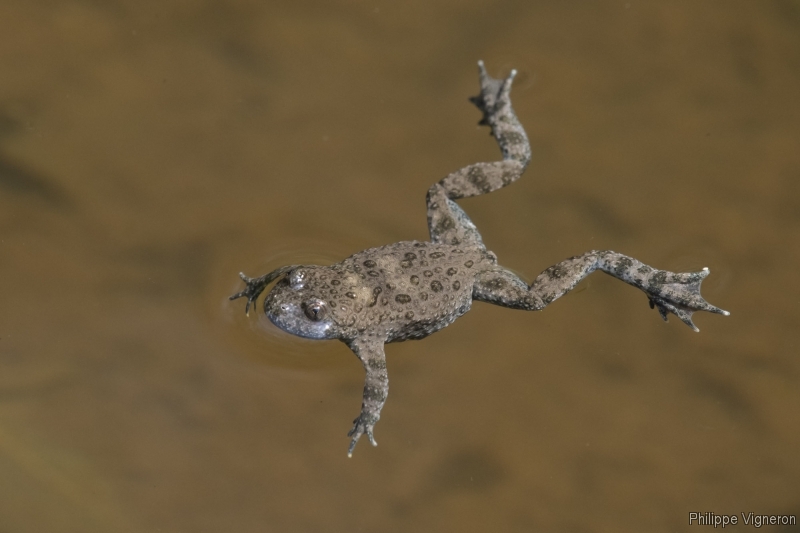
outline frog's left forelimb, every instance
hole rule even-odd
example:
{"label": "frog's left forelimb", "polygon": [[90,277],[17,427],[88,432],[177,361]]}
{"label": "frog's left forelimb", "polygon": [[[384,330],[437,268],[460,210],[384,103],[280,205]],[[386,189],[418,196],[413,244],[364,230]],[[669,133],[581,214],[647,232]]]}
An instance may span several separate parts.
{"label": "frog's left forelimb", "polygon": [[349,431],[348,436],[352,437],[348,450],[348,456],[352,457],[353,450],[361,436],[365,433],[373,446],[377,446],[373,433],[375,425],[380,418],[380,413],[388,394],[388,377],[384,349],[384,339],[369,337],[365,338],[358,338],[348,344],[362,363],[365,369],[366,374],[362,400],[361,414],[355,419],[353,428]]}
{"label": "frog's left forelimb", "polygon": [[731,314],[708,303],[700,296],[700,285],[709,272],[708,268],[692,273],[675,273],[655,269],[633,258],[611,251],[592,251],[570,258],[550,267],[540,274],[530,286],[506,269],[499,266],[480,274],[473,288],[473,299],[517,309],[540,310],[571,290],[584,278],[595,270],[599,270],[638,288],[647,294],[651,308],[657,307],[662,318],[666,321],[668,313],[672,313],[695,331],[699,331],[692,321],[692,314],[696,311],[705,311],[725,315]]}

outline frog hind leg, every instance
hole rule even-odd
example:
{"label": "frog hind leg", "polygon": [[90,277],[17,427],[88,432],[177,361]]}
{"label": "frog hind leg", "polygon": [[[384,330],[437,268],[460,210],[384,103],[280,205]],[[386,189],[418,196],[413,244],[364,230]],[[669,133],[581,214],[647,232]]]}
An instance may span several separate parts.
{"label": "frog hind leg", "polygon": [[540,310],[571,290],[584,278],[595,270],[599,270],[642,290],[648,296],[650,308],[657,308],[662,318],[666,321],[668,313],[674,314],[683,322],[695,331],[699,331],[692,321],[692,314],[697,311],[705,311],[728,316],[730,313],[708,303],[700,296],[700,285],[710,271],[706,268],[698,272],[678,273],[655,269],[633,258],[611,251],[592,251],[570,258],[548,268],[538,276],[530,286],[509,271],[500,266],[479,275],[473,288],[473,299],[516,309]]}
{"label": "frog hind leg", "polygon": [[512,70],[509,76],[503,80],[491,78],[486,72],[483,62],[479,62],[481,93],[470,99],[484,114],[480,124],[489,126],[502,152],[503,161],[473,164],[450,174],[432,186],[427,193],[428,222],[431,239],[435,243],[483,245],[479,232],[467,215],[453,200],[488,193],[506,186],[518,179],[530,161],[531,152],[526,133],[516,116],[511,105],[510,90],[516,71]]}

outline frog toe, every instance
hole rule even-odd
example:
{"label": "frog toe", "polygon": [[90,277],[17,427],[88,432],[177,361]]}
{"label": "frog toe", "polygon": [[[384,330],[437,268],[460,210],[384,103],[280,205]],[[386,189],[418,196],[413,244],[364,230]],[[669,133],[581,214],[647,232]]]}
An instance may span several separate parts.
{"label": "frog toe", "polygon": [[374,437],[374,428],[375,422],[370,420],[362,414],[354,420],[354,427],[348,432],[347,436],[352,438],[348,450],[348,457],[352,457],[353,451],[361,436],[365,434],[373,446],[377,446],[377,443]]}

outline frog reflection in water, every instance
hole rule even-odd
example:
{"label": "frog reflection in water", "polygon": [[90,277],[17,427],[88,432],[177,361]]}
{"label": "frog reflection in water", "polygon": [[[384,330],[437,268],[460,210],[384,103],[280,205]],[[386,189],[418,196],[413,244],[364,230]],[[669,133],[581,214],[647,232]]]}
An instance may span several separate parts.
{"label": "frog reflection in water", "polygon": [[445,327],[467,312],[475,300],[521,310],[541,310],[576,286],[579,281],[597,269],[644,291],[652,308],[656,307],[664,321],[670,312],[696,331],[691,315],[698,310],[726,315],[730,313],[707,303],[700,295],[700,285],[710,270],[688,273],[674,273],[653,268],[630,257],[611,251],[592,251],[567,259],[545,270],[530,285],[497,263],[496,255],[487,250],[474,224],[454,200],[488,193],[511,184],[521,176],[532,157],[528,139],[512,108],[509,95],[515,70],[505,80],[492,79],[479,61],[480,94],[470,100],[483,112],[482,125],[488,125],[502,152],[502,161],[472,164],[443,178],[427,191],[427,208],[430,242],[406,241],[362,251],[332,266],[288,265],[255,279],[239,274],[248,286],[230,299],[247,297],[246,311],[268,284],[281,277],[265,298],[264,309],[270,320],[283,331],[311,339],[338,339],[347,344],[362,362],[366,372],[361,411],[350,431],[349,457],[362,434],[376,446],[373,432],[388,394],[388,377],[384,349],[385,343],[425,337]]}

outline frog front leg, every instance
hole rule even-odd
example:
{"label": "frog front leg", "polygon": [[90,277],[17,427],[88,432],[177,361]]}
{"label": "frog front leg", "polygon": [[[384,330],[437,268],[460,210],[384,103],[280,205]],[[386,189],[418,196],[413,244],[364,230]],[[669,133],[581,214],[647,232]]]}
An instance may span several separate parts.
{"label": "frog front leg", "polygon": [[269,273],[257,278],[250,278],[240,271],[239,277],[246,283],[245,289],[229,297],[229,300],[234,300],[243,297],[247,297],[245,312],[249,317],[249,306],[255,305],[255,301],[268,284],[287,272],[297,267],[296,265],[288,265],[277,269]]}
{"label": "frog front leg", "polygon": [[647,294],[651,308],[657,308],[662,318],[666,321],[668,313],[672,313],[695,331],[699,331],[692,321],[692,314],[697,311],[705,311],[725,315],[731,314],[708,303],[700,296],[700,285],[709,272],[708,268],[692,273],[675,273],[655,269],[633,258],[611,251],[591,251],[582,255],[570,258],[550,267],[540,274],[530,286],[508,270],[498,267],[480,274],[473,288],[474,299],[512,308],[530,310],[540,310],[571,290],[584,278],[595,270],[599,270],[638,288]]}
{"label": "frog front leg", "polygon": [[348,457],[352,457],[353,450],[362,435],[366,434],[373,446],[377,446],[373,433],[375,425],[380,418],[380,413],[388,394],[388,377],[385,358],[384,344],[382,339],[372,337],[366,339],[358,338],[348,343],[349,346],[360,360],[364,366],[366,374],[360,415],[355,419],[353,428],[348,432],[348,436],[352,438],[348,451]]}

